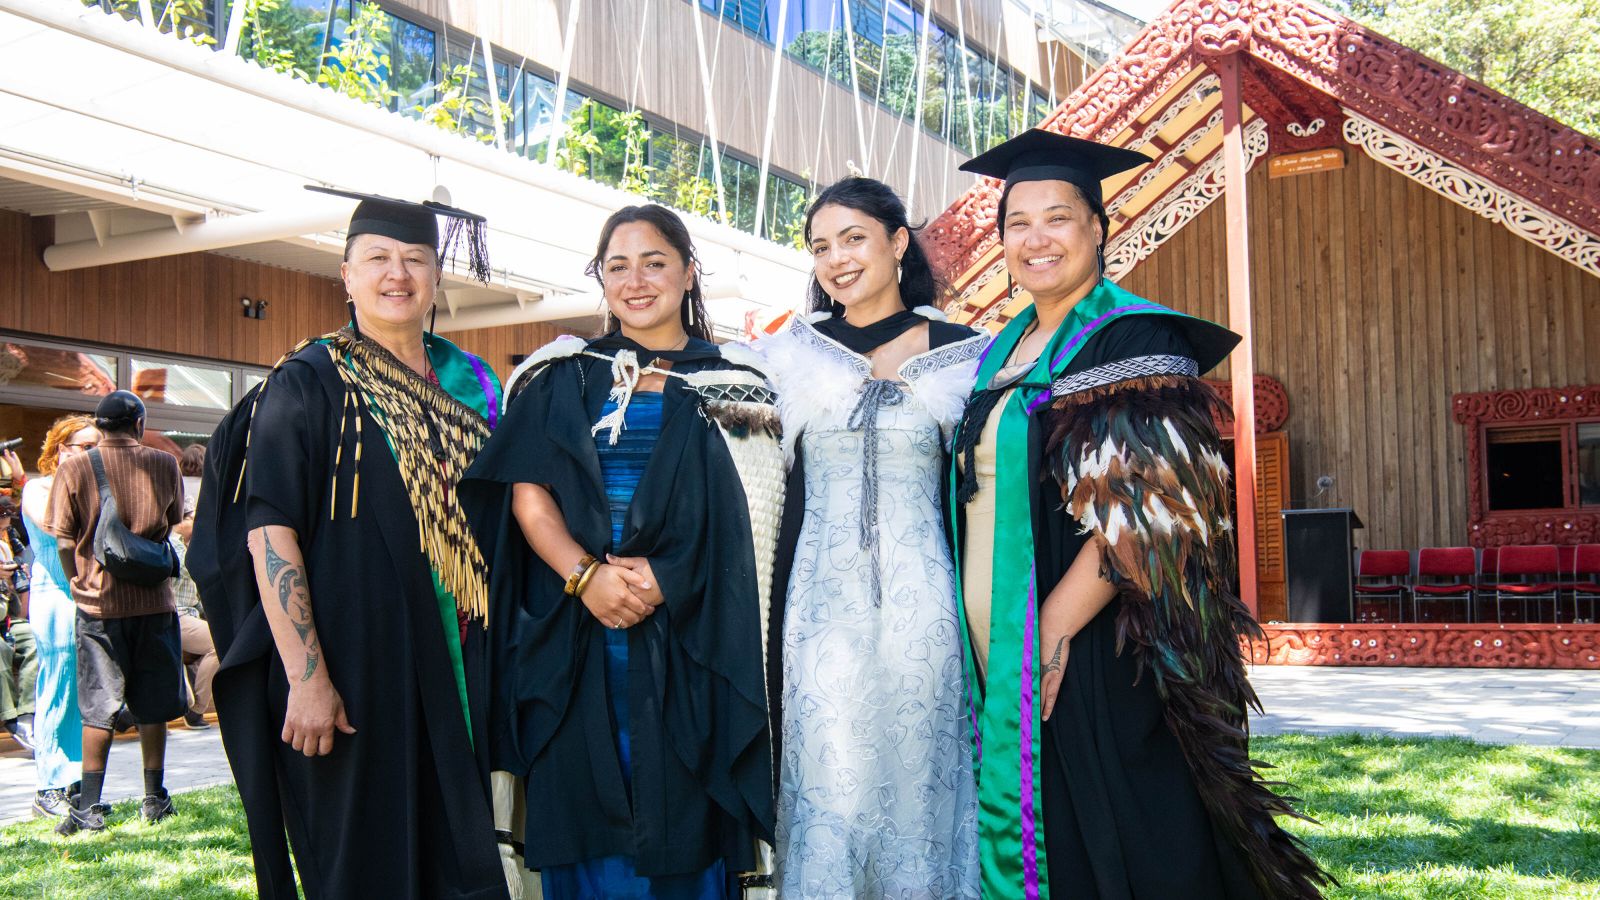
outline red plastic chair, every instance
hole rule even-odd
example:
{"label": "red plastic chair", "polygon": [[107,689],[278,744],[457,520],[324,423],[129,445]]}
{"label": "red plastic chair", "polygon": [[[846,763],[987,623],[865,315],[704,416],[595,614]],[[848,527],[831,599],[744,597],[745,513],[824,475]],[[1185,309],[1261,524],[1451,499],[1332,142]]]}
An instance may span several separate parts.
{"label": "red plastic chair", "polygon": [[[1560,589],[1571,593],[1573,598],[1574,622],[1593,622],[1595,618],[1595,600],[1600,597],[1600,544],[1583,544],[1560,548],[1566,552],[1561,555],[1562,572],[1571,572],[1572,580],[1560,582]],[[1586,618],[1581,616],[1579,605],[1581,599],[1588,599],[1589,614]]]}
{"label": "red plastic chair", "polygon": [[1415,607],[1425,598],[1432,600],[1449,600],[1460,599],[1465,601],[1468,622],[1475,621],[1475,601],[1477,594],[1478,563],[1475,551],[1469,547],[1425,548],[1419,550],[1416,577],[1412,587]]}
{"label": "red plastic chair", "polygon": [[1553,545],[1511,545],[1499,548],[1494,589],[1496,603],[1497,621],[1501,621],[1501,602],[1508,597],[1526,602],[1548,599],[1552,602],[1552,622],[1556,619],[1560,570],[1558,549]]}
{"label": "red plastic chair", "polygon": [[1403,620],[1404,599],[1409,590],[1409,579],[1411,571],[1411,556],[1408,550],[1364,550],[1358,556],[1356,579],[1352,601],[1353,613],[1358,602],[1363,599],[1393,601],[1397,609],[1396,620]]}

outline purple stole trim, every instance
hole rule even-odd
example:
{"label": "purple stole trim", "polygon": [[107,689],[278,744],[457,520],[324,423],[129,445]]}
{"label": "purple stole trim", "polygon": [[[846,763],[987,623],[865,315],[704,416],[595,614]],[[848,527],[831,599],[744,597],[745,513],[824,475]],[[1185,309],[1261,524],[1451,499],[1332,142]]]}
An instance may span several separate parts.
{"label": "purple stole trim", "polygon": [[493,384],[484,367],[483,361],[476,354],[465,354],[473,369],[485,398],[487,412],[486,417],[490,430],[496,427],[499,415],[499,404]]}

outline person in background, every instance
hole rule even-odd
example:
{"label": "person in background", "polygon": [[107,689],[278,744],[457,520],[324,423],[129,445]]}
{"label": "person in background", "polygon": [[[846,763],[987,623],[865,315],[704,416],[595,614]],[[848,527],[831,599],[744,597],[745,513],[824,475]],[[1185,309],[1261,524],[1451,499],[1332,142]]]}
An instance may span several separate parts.
{"label": "person in background", "polygon": [[29,613],[39,660],[39,672],[35,687],[34,744],[37,789],[32,808],[36,816],[66,816],[81,776],[82,726],[77,703],[75,626],[76,610],[62,565],[55,536],[44,525],[50,493],[58,467],[70,458],[96,446],[100,436],[89,416],[73,415],[57,419],[47,431],[37,464],[40,476],[27,481],[22,494],[22,519],[33,553]]}
{"label": "person in background", "polygon": [[29,579],[21,558],[25,547],[14,527],[18,509],[10,496],[0,495],[0,597],[3,601],[5,621],[4,641],[0,641],[0,722],[18,744],[31,752],[33,748],[32,732],[35,704],[35,685],[38,667],[36,646],[29,620]]}
{"label": "person in background", "polygon": [[[210,629],[205,620],[194,580],[184,564],[194,525],[194,512],[190,507],[180,523],[175,526],[169,540],[179,560],[179,574],[172,580],[175,606],[178,613],[184,666],[190,692],[190,706],[183,716],[186,723],[192,729],[204,729],[210,727],[204,716],[212,710],[211,685],[219,663]],[[180,464],[180,470],[189,462],[192,447],[186,449]],[[190,504],[186,493],[186,507]]]}
{"label": "person in background", "polygon": [[78,802],[56,829],[60,834],[104,830],[108,807],[100,802],[116,714],[125,702],[138,725],[143,759],[145,792],[139,815],[147,822],[156,822],[176,812],[163,783],[167,722],[182,715],[188,698],[182,674],[180,636],[169,580],[143,584],[111,574],[97,556],[96,537],[102,512],[100,480],[103,476],[118,515],[130,533],[163,545],[173,525],[181,520],[182,482],[173,456],[139,444],[145,425],[145,404],[129,391],[115,391],[102,398],[96,409],[95,426],[102,435],[97,448],[67,460],[60,466],[49,500],[46,525],[60,541],[57,551],[78,607],[77,631],[79,707],[83,722],[83,786]]}
{"label": "person in background", "polygon": [[[183,448],[179,457],[179,468],[184,482],[184,511],[186,516],[192,516],[197,504],[206,455],[206,445],[197,443]],[[187,536],[183,539],[187,544]]]}

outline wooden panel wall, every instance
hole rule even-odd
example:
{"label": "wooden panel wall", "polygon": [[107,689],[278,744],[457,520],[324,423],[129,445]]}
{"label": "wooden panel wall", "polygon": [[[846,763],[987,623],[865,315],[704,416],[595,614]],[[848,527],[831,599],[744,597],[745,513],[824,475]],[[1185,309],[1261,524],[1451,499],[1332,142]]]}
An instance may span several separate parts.
{"label": "wooden panel wall", "polygon": [[[0,328],[218,360],[268,366],[302,339],[336,329],[347,319],[343,286],[336,281],[209,254],[192,254],[58,273],[46,269],[39,255],[53,237],[53,221],[0,210]],[[451,340],[486,359],[502,378],[512,371],[511,354],[529,352],[564,332],[551,325],[529,324],[447,334]],[[244,296],[269,300],[265,318],[257,320],[242,317],[239,299]]]}
{"label": "wooden panel wall", "polygon": [[[1368,526],[1357,540],[1365,548],[1400,548],[1467,543],[1466,468],[1463,429],[1450,418],[1450,398],[1456,392],[1584,384],[1600,380],[1600,336],[1600,280],[1347,147],[1348,166],[1343,170],[1270,180],[1262,164],[1249,177],[1257,369],[1281,380],[1289,393],[1293,500],[1300,506],[1353,506]],[[1122,285],[1134,292],[1219,322],[1227,322],[1223,206],[1220,199],[1124,278]],[[1315,483],[1324,473],[1335,478],[1331,491],[1316,497]]]}
{"label": "wooden panel wall", "polygon": [[[301,338],[335,329],[346,316],[343,286],[331,280],[209,254],[188,254],[52,274],[42,263],[41,250],[53,240],[53,219],[0,211],[0,259],[8,259],[14,278],[0,274],[0,328],[221,360],[268,366]],[[241,315],[241,296],[269,300],[266,316],[258,321]]]}

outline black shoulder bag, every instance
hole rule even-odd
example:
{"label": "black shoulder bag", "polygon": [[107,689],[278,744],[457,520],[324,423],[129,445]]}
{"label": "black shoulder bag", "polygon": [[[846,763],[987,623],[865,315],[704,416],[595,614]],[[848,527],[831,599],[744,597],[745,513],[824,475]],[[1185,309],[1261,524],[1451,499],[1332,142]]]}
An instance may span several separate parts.
{"label": "black shoulder bag", "polygon": [[88,450],[100,496],[100,514],[93,541],[94,557],[114,579],[145,587],[153,587],[178,574],[178,563],[175,551],[167,542],[150,540],[133,532],[122,522],[104,470],[103,461],[97,448]]}

